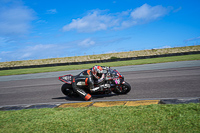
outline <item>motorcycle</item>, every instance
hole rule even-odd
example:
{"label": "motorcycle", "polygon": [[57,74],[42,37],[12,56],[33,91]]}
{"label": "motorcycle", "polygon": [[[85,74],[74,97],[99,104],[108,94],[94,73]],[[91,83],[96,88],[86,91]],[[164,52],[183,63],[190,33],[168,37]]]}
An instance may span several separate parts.
{"label": "motorcycle", "polygon": [[[85,92],[90,94],[93,95],[98,95],[111,94],[112,92],[118,95],[123,94],[128,94],[126,93],[130,92],[131,88],[130,84],[125,81],[124,80],[124,76],[121,74],[115,69],[114,70],[109,67],[106,67],[102,66],[103,70],[104,75],[105,73],[105,78],[103,82],[94,85],[95,87],[102,86],[100,87],[104,89],[99,90],[96,92],[92,92],[86,87],[88,86],[83,86],[81,87]],[[69,74],[68,75],[60,76],[59,79],[60,81],[64,82],[64,83],[61,88],[62,93],[67,96],[71,98],[74,97],[78,97],[80,96],[76,93],[74,91],[72,87],[72,81],[73,75]]]}

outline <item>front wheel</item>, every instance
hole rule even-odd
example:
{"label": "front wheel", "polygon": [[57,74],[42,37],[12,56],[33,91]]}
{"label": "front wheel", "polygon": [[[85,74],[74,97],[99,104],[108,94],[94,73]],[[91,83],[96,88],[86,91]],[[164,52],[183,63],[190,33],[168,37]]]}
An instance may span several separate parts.
{"label": "front wheel", "polygon": [[119,94],[128,94],[126,93],[130,92],[131,88],[130,84],[126,82],[125,83],[120,85],[121,86],[116,86],[115,90],[113,90],[114,93]]}
{"label": "front wheel", "polygon": [[78,94],[74,93],[73,89],[71,84],[68,84],[66,83],[62,85],[61,90],[63,94],[69,97],[78,97]]}

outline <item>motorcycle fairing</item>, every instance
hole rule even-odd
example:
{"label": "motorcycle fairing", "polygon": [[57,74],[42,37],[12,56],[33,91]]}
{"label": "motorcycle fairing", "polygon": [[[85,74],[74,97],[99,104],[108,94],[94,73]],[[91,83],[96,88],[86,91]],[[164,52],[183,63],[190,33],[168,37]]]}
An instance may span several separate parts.
{"label": "motorcycle fairing", "polygon": [[72,84],[72,76],[74,76],[70,74],[68,75],[61,76],[60,75],[59,80],[68,84]]}

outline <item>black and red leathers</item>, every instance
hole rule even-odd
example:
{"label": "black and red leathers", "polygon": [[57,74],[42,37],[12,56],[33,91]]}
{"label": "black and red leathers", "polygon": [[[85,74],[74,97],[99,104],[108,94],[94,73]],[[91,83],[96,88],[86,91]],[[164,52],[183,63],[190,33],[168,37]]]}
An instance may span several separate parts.
{"label": "black and red leathers", "polygon": [[97,84],[103,81],[104,77],[104,74],[102,74],[102,76],[98,79],[96,79],[92,73],[92,71],[91,71],[92,69],[88,69],[90,70],[86,70],[82,72],[78,75],[74,77],[73,76],[72,82],[72,86],[74,91],[82,98],[86,100],[86,101],[91,100],[91,95],[86,93],[82,88],[82,87],[86,87],[87,88],[91,91],[95,91],[94,90],[96,91],[101,88],[99,87],[94,88],[94,84]]}

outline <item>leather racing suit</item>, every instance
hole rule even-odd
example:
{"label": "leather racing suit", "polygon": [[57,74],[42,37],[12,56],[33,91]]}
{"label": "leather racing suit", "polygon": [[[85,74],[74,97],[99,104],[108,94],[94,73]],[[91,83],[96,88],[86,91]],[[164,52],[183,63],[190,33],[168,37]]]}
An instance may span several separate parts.
{"label": "leather racing suit", "polygon": [[[100,87],[95,87],[94,89],[94,85],[97,84],[101,83],[104,79],[105,76],[104,73],[101,73],[101,74],[97,76],[98,71],[95,75],[95,68],[102,69],[100,66],[94,66],[93,68],[86,70],[85,70],[78,75],[73,77],[72,82],[72,86],[74,91],[82,98],[87,101],[90,100],[91,100],[91,95],[85,92],[82,88],[89,88],[87,89],[91,92],[99,91],[98,90],[102,88]],[[102,77],[99,77],[100,76]]]}

